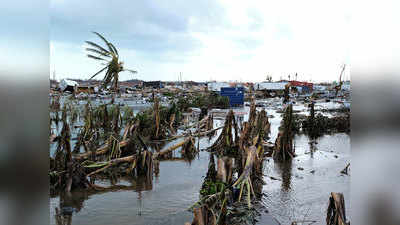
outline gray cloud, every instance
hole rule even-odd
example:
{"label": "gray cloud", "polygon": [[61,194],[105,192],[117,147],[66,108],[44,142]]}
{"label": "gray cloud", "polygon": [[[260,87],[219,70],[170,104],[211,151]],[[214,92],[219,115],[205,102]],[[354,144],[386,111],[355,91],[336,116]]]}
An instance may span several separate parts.
{"label": "gray cloud", "polygon": [[125,0],[113,1],[95,1],[89,0],[81,1],[69,0],[64,2],[54,2],[51,6],[51,39],[57,41],[78,43],[83,44],[85,40],[96,38],[90,31],[97,31],[103,34],[111,41],[118,40],[113,43],[119,47],[141,51],[149,51],[156,55],[168,51],[186,52],[201,47],[200,43],[193,37],[189,34],[189,24],[190,18],[194,18],[199,22],[197,25],[199,30],[208,27],[217,26],[223,22],[224,9],[213,0],[203,1],[130,1]]}

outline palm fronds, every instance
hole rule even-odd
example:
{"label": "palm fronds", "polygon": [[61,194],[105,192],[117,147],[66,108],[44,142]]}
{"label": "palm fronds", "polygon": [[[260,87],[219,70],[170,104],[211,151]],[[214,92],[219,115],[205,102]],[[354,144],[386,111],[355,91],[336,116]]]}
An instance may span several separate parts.
{"label": "palm fronds", "polygon": [[86,55],[90,58],[101,61],[105,61],[108,63],[100,63],[106,66],[100,70],[90,77],[90,79],[95,77],[104,71],[106,71],[103,80],[103,86],[104,88],[111,84],[114,89],[116,93],[118,91],[118,87],[119,73],[125,71],[127,71],[134,74],[138,72],[136,70],[124,69],[123,62],[119,60],[119,55],[118,51],[115,46],[104,37],[97,32],[92,32],[95,34],[103,41],[106,47],[100,45],[90,41],[85,41],[90,47],[85,50],[89,53]]}

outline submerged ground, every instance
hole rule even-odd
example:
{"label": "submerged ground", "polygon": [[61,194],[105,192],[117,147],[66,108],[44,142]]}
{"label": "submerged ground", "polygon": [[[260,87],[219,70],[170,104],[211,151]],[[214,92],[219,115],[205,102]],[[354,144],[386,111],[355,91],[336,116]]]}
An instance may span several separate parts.
{"label": "submerged ground", "polygon": [[[76,225],[105,225],[113,224],[117,225],[146,224],[183,224],[192,220],[193,214],[186,210],[198,200],[200,188],[208,167],[209,152],[201,151],[194,161],[189,162],[181,160],[167,161],[161,161],[159,167],[159,174],[151,179],[120,179],[117,183],[130,187],[107,193],[73,192],[71,196],[60,196],[50,198],[50,224],[56,225],[55,214],[55,208],[60,206],[60,200],[65,205],[69,206],[72,213],[71,224]],[[295,136],[296,157],[290,163],[275,163],[270,157],[264,161],[264,177],[263,196],[261,202],[256,206],[260,214],[257,219],[259,224],[290,224],[295,221],[300,222],[316,221],[312,224],[325,224],[326,209],[330,192],[343,192],[347,208],[349,212],[350,186],[350,177],[339,172],[350,162],[350,138],[348,134],[341,133],[320,137],[315,144],[311,143],[308,137],[304,135]],[[274,106],[265,108],[270,117],[271,129],[271,142],[275,141],[281,117]],[[211,141],[206,137],[200,139],[200,148],[203,149],[212,144],[217,135]],[[248,106],[234,110],[244,112],[244,120],[247,120]],[[300,110],[307,114],[303,105],[295,105],[294,109]],[[214,121],[216,127],[222,126],[224,121],[220,119]],[[177,140],[166,145],[172,145]],[[105,183],[109,183],[108,179]]]}

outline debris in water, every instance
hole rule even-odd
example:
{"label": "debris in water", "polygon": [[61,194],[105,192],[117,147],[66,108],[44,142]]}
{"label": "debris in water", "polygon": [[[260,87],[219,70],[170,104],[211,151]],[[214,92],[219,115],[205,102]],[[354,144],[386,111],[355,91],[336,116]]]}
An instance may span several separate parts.
{"label": "debris in water", "polygon": [[348,175],[350,174],[348,174],[349,170],[350,163],[348,163],[345,168],[340,172],[343,174]]}

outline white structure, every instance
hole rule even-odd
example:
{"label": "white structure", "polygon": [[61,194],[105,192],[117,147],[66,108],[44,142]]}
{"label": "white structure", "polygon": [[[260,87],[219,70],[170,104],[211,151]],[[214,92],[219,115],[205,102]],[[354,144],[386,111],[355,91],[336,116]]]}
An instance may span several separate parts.
{"label": "white structure", "polygon": [[221,82],[209,82],[211,83],[207,83],[207,87],[209,91],[221,91],[221,88],[226,87],[230,87],[229,83]]}
{"label": "white structure", "polygon": [[68,88],[66,87],[70,87],[74,88],[78,86],[78,83],[75,81],[70,80],[66,79],[62,79],[59,84],[59,87],[61,91],[65,91],[64,90]]}
{"label": "white structure", "polygon": [[314,85],[313,87],[314,91],[316,91],[323,92],[327,90],[327,86],[321,85]]}
{"label": "white structure", "polygon": [[276,91],[285,90],[285,87],[288,82],[262,82],[260,83],[255,83],[254,88],[256,90],[261,90]]}

